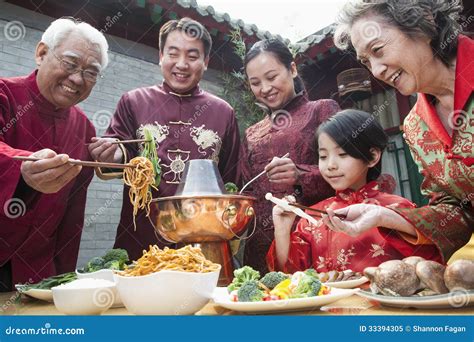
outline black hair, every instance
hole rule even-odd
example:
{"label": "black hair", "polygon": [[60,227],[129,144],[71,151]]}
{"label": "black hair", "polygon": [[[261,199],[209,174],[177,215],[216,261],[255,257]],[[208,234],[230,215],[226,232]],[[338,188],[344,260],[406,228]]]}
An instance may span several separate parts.
{"label": "black hair", "polygon": [[[294,60],[293,56],[290,50],[284,43],[277,39],[265,39],[255,43],[246,54],[244,60],[244,69],[246,74],[246,68],[249,62],[262,53],[266,52],[271,54],[275,56],[277,60],[289,70],[291,69],[291,64]],[[293,80],[294,84],[295,94],[305,90],[304,82],[298,74]]]}
{"label": "black hair", "polygon": [[203,25],[196,21],[187,17],[185,17],[179,20],[171,20],[167,22],[161,27],[159,35],[159,49],[161,53],[163,53],[167,38],[170,33],[176,30],[179,30],[186,34],[191,40],[201,40],[204,46],[205,58],[209,57],[212,46],[212,39],[207,29]]}
{"label": "black hair", "polygon": [[[316,150],[319,156],[318,136],[322,133],[326,133],[348,154],[354,158],[360,159],[368,163],[374,158],[370,150],[376,148],[383,152],[388,143],[388,137],[383,128],[377,120],[375,116],[363,111],[352,109],[347,109],[337,113],[319,126],[316,135]],[[367,182],[375,180],[380,176],[382,167],[382,157],[374,167],[369,168],[367,176]]]}

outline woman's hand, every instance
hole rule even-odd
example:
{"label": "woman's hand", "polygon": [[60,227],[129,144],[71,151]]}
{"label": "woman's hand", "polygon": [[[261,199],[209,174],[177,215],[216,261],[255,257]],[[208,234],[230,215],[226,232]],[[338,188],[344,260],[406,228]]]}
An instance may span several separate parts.
{"label": "woman's hand", "polygon": [[118,146],[118,144],[112,144],[112,142],[117,141],[117,139],[111,138],[103,138],[93,137],[91,142],[88,147],[89,152],[93,159],[97,161],[104,162],[123,163],[123,155],[122,151]]}
{"label": "woman's hand", "polygon": [[[400,231],[412,235],[416,236],[416,232],[413,226],[399,214],[392,210],[378,205],[370,204],[355,204],[338,210],[326,209],[328,215],[323,217],[323,221],[331,230],[345,233],[350,236],[355,237],[375,227],[383,227]],[[344,220],[338,217],[337,218],[336,214],[345,216]]]}
{"label": "woman's hand", "polygon": [[269,181],[273,183],[280,184],[295,185],[298,181],[300,176],[300,172],[294,163],[290,158],[281,158],[275,157],[265,168],[266,173]]}

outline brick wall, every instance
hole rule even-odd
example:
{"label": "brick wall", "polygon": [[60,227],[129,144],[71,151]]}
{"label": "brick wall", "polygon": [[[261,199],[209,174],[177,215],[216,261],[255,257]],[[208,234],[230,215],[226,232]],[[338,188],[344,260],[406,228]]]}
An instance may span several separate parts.
{"label": "brick wall", "polygon": [[[161,71],[157,63],[158,50],[153,48],[119,38],[106,35],[111,50],[109,54],[110,62],[103,78],[97,83],[88,99],[79,105],[95,125],[98,137],[102,134],[108,125],[117,103],[123,93],[135,88],[155,84],[162,81]],[[41,37],[43,31],[53,19],[49,17],[9,4],[0,1],[0,77],[9,77],[30,74],[35,67],[34,56],[35,48]],[[88,190],[85,221],[79,256],[78,264],[80,268],[91,257],[101,255],[106,249],[113,247],[117,225],[119,221],[122,202],[122,196],[123,184],[121,180],[101,181],[95,176]],[[218,72],[208,69],[201,83],[201,87],[215,94],[219,91]]]}

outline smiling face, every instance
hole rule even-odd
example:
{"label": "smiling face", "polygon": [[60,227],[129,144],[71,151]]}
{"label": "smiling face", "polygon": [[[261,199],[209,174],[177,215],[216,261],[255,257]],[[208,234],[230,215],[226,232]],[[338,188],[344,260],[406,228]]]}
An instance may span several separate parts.
{"label": "smiling face", "polygon": [[352,157],[348,154],[326,133],[321,133],[318,138],[319,164],[318,162],[319,169],[324,179],[337,191],[342,191],[346,189],[358,190],[367,183],[367,175],[369,168],[375,166],[381,157],[381,153],[376,149],[372,150],[374,159],[368,163],[360,159]]}
{"label": "smiling face", "polygon": [[184,93],[192,89],[198,84],[202,77],[204,72],[207,68],[209,57],[205,58],[204,45],[200,39],[191,39],[184,34],[181,30],[174,30],[168,34],[162,54],[160,51],[160,62],[162,73],[166,83],[177,93]]}
{"label": "smiling face", "polygon": [[281,108],[295,96],[295,91],[293,78],[297,76],[296,64],[292,63],[290,69],[286,68],[272,53],[264,52],[258,55],[249,62],[246,67],[246,72],[250,85],[252,91],[258,101],[264,104],[273,110]]}
{"label": "smiling face", "polygon": [[52,104],[57,108],[68,108],[86,99],[90,94],[95,83],[84,80],[81,72],[70,74],[62,67],[58,58],[68,63],[77,65],[84,70],[92,70],[96,72],[100,72],[100,66],[101,56],[99,47],[91,43],[81,35],[77,33],[72,33],[60,43],[56,47],[53,52],[45,43],[39,43],[36,50],[36,62],[38,66],[37,83],[41,94]]}
{"label": "smiling face", "polygon": [[383,17],[373,14],[369,14],[353,22],[350,33],[352,44],[356,50],[358,58],[371,72],[376,78],[394,87],[403,95],[409,95],[423,90],[430,86],[431,80],[429,75],[433,72],[433,64],[438,63],[432,52],[429,39],[425,36],[415,37],[409,37],[396,27],[387,23]]}

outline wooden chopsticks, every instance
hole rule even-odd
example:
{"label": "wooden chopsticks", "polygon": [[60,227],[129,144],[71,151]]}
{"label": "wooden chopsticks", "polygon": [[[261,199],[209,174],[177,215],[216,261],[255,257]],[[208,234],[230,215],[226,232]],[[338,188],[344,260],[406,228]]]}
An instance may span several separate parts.
{"label": "wooden chopsticks", "polygon": [[[122,169],[130,167],[134,167],[134,166],[130,164],[108,163],[102,162],[84,161],[72,159],[69,159],[68,163],[75,165],[80,165],[88,167],[102,167],[107,168]],[[38,161],[43,160],[45,159],[40,158],[21,156],[15,156],[11,158],[15,160],[26,161]]]}
{"label": "wooden chopsticks", "polygon": [[[321,214],[329,215],[328,214],[326,211],[313,208],[301,205],[302,204],[294,203],[287,203],[290,205],[307,211],[311,211],[317,213],[318,213],[318,215],[309,213],[313,216],[321,217]],[[346,216],[341,214],[335,214],[335,216],[339,218],[344,219],[346,218]]]}
{"label": "wooden chopsticks", "polygon": [[[122,140],[112,141],[111,144],[121,144],[136,143],[145,142],[149,142],[152,140],[140,139],[134,139],[130,140]],[[92,143],[86,143],[85,145],[87,146],[91,144]]]}

